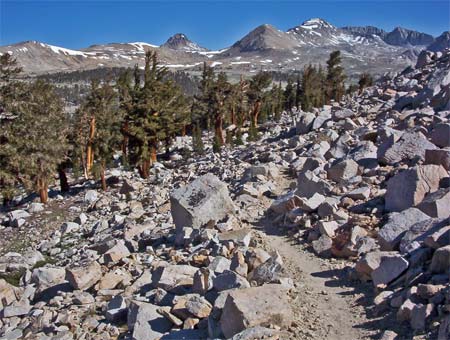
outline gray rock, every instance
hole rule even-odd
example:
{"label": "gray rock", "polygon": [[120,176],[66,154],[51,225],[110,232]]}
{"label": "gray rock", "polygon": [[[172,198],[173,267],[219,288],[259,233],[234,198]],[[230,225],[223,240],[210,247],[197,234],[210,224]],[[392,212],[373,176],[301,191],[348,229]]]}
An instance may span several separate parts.
{"label": "gray rock", "polygon": [[422,246],[427,238],[440,231],[445,229],[449,224],[447,219],[438,219],[434,218],[432,219],[427,219],[414,224],[409,229],[404,235],[401,240],[399,248],[402,253],[411,253],[416,249]]}
{"label": "gray rock", "polygon": [[125,300],[122,296],[116,296],[112,299],[111,299],[107,305],[106,312],[105,316],[108,321],[115,323],[120,322],[120,321],[125,319],[127,315],[128,310],[127,307]]}
{"label": "gray rock", "polygon": [[231,262],[230,260],[222,256],[218,256],[214,258],[210,264],[209,263],[208,269],[212,270],[215,273],[222,273],[226,270],[230,270]]}
{"label": "gray rock", "polygon": [[327,174],[328,178],[336,182],[341,182],[346,181],[356,176],[358,172],[358,165],[355,161],[351,160],[344,160],[338,162],[333,165],[327,170]]}
{"label": "gray rock", "polygon": [[450,145],[450,124],[448,123],[440,123],[442,124],[437,124],[430,134],[431,141],[436,145],[440,147],[449,147]]}
{"label": "gray rock", "polygon": [[322,235],[319,239],[312,242],[312,246],[314,250],[315,253],[320,256],[326,258],[331,257],[332,241],[330,237],[326,235]]}
{"label": "gray rock", "polygon": [[346,118],[351,118],[356,116],[356,113],[349,109],[345,108],[343,109],[339,109],[333,112],[333,120],[336,121],[342,120]]}
{"label": "gray rock", "polygon": [[158,309],[159,307],[149,303],[138,302],[132,301],[129,308],[127,320],[128,328],[132,333],[132,340],[155,340],[159,339],[168,331],[172,328],[172,323],[167,319],[158,313]]}
{"label": "gray rock", "polygon": [[84,201],[90,204],[94,203],[96,202],[98,198],[98,194],[97,191],[93,190],[89,190],[85,193],[84,200]]}
{"label": "gray rock", "polygon": [[40,212],[44,210],[44,204],[35,202],[31,203],[28,209],[28,212],[31,213],[35,213]]}
{"label": "gray rock", "polygon": [[270,283],[275,282],[279,278],[283,268],[283,264],[281,256],[277,253],[272,255],[269,259],[257,267],[253,269],[248,276],[248,280],[256,282],[259,286],[265,283]]}
{"label": "gray rock", "polygon": [[304,134],[308,133],[311,129],[314,121],[316,117],[313,113],[303,112],[299,118],[299,120],[296,124],[296,133],[299,134]]}
{"label": "gray rock", "polygon": [[239,230],[227,231],[229,232],[220,233],[218,236],[220,242],[232,241],[235,245],[241,246],[248,247],[250,243],[252,237],[252,233],[251,229],[237,229]]}
{"label": "gray rock", "polygon": [[299,174],[297,182],[297,189],[295,193],[298,196],[307,198],[312,197],[316,193],[327,196],[331,190],[331,185],[327,182],[318,177],[311,171],[307,171]]}
{"label": "gray rock", "polygon": [[433,255],[431,264],[430,269],[433,273],[448,273],[450,269],[450,245],[447,245],[436,250]]}
{"label": "gray rock", "polygon": [[172,192],[170,197],[172,218],[177,228],[190,227],[198,229],[208,224],[215,224],[230,214],[234,214],[234,207],[230,197],[226,184],[222,182],[215,176],[211,174],[206,174],[184,187],[178,189]]}
{"label": "gray rock", "polygon": [[448,177],[448,173],[442,166],[434,165],[421,165],[406,170],[399,173],[390,179],[387,184],[387,190],[385,196],[385,208],[389,211],[400,211],[416,205],[421,202],[427,193],[438,190],[441,179]]}
{"label": "gray rock", "polygon": [[427,195],[424,200],[416,207],[428,215],[432,217],[445,218],[450,216],[450,188],[443,188]]}
{"label": "gray rock", "polygon": [[425,160],[424,164],[434,164],[443,166],[447,171],[450,171],[450,148],[446,148],[444,149],[426,150],[425,155]]}
{"label": "gray rock", "polygon": [[310,212],[316,211],[321,204],[325,201],[325,196],[322,195],[316,192],[313,196],[307,199],[302,201],[301,209],[305,211]]}
{"label": "gray rock", "polygon": [[66,278],[74,289],[81,290],[87,290],[100,280],[102,276],[101,266],[95,261],[88,264],[76,267],[68,268],[66,270]]}
{"label": "gray rock", "polygon": [[197,268],[189,265],[168,265],[165,267],[158,267],[152,274],[152,282],[155,287],[163,289],[169,291],[173,290],[181,286],[192,286],[193,282],[193,278],[196,272],[197,272]]}
{"label": "gray rock", "polygon": [[380,244],[382,250],[393,250],[397,248],[403,236],[412,226],[418,222],[425,221],[431,218],[418,209],[416,208],[410,208],[398,213],[395,212],[388,215],[388,220],[378,233],[378,240]]}
{"label": "gray rock", "polygon": [[227,270],[222,273],[216,276],[213,280],[213,285],[214,289],[220,292],[226,290],[236,288],[245,288],[250,287],[249,282],[243,277],[232,271]]}
{"label": "gray rock", "polygon": [[211,312],[212,308],[212,305],[204,298],[200,296],[196,295],[190,297],[186,303],[186,307],[187,311],[195,317],[201,319],[208,317]]}
{"label": "gray rock", "polygon": [[378,154],[377,156],[379,161],[384,164],[393,164],[404,161],[415,159],[425,160],[425,151],[428,149],[436,149],[436,146],[427,140],[425,136],[420,132],[405,132],[399,140],[396,142],[393,135],[383,143],[378,150]]}
{"label": "gray rock", "polygon": [[33,270],[31,277],[31,282],[35,284],[38,292],[44,291],[44,290],[61,284],[68,281],[65,280],[65,268],[44,267],[40,267]]}
{"label": "gray rock", "polygon": [[230,338],[248,328],[259,326],[264,327],[277,326],[285,329],[291,325],[293,318],[293,313],[288,300],[286,290],[281,287],[281,285],[268,284],[263,286],[236,290],[229,293],[225,303],[220,321],[221,328],[226,338]]}
{"label": "gray rock", "polygon": [[388,284],[401,275],[408,268],[409,264],[407,260],[398,254],[388,254],[384,253],[380,258],[380,262],[378,267],[371,273],[372,280],[374,285],[377,286],[381,284],[384,285]]}

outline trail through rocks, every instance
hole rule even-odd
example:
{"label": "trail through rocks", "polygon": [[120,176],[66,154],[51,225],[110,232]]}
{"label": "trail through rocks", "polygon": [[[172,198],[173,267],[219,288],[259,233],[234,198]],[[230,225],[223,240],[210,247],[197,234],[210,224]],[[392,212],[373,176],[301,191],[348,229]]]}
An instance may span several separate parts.
{"label": "trail through rocks", "polygon": [[[350,264],[344,260],[331,259],[321,259],[310,250],[305,242],[295,238],[291,233],[276,226],[268,216],[251,227],[258,230],[263,241],[269,250],[277,251],[282,256],[287,276],[293,279],[295,283],[295,288],[291,296],[295,314],[295,322],[292,335],[294,339],[361,340],[374,338],[382,322],[386,322],[373,317],[370,321],[364,307],[369,306],[369,300],[373,294],[371,287],[358,285],[357,291],[347,274],[345,267]],[[277,180],[279,192],[287,191],[289,180],[285,175]]]}

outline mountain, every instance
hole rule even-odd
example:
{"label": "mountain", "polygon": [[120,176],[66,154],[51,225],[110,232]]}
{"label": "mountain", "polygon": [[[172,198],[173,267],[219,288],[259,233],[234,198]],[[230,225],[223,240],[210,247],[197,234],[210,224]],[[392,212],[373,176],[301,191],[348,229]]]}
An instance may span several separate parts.
{"label": "mountain", "polygon": [[385,35],[386,36],[387,32],[377,27],[371,26],[346,26],[341,28],[344,29],[342,30],[358,35],[368,37],[375,35],[380,37],[384,40]]}
{"label": "mountain", "polygon": [[[434,42],[434,38],[423,33],[398,28],[389,33],[371,26],[339,28],[320,18],[305,20],[302,24],[283,32],[272,25],[265,24],[257,27],[229,47],[216,51],[211,51],[192,41],[183,33],[177,33],[160,46],[139,42],[111,43],[92,46],[78,50],[68,49],[39,42],[31,41],[0,47],[0,53],[10,53],[17,58],[27,74],[36,74],[93,69],[103,67],[132,67],[136,64],[143,67],[145,51],[156,50],[161,63],[172,69],[182,69],[195,72],[200,70],[205,61],[212,66],[234,75],[252,73],[261,69],[284,72],[300,70],[309,63],[324,64],[332,51],[338,50],[342,52],[343,65],[349,75],[355,77],[362,72],[369,72],[375,75],[379,75],[389,71],[398,71],[409,65],[415,64],[418,53],[429,41]],[[441,42],[445,44],[445,36]]]}
{"label": "mountain", "polygon": [[400,27],[396,27],[393,31],[387,34],[384,41],[391,45],[399,46],[412,45],[414,46],[419,45],[425,46],[430,44],[434,41],[434,37],[428,34],[422,33],[416,31],[405,29]]}
{"label": "mountain", "polygon": [[450,48],[450,31],[445,31],[447,32],[443,32],[440,36],[436,38],[434,42],[427,47],[428,50],[435,52],[442,51],[446,49]]}
{"label": "mountain", "polygon": [[177,33],[168,39],[161,47],[179,51],[196,52],[204,52],[209,50],[205,48],[198,45],[197,43],[193,42],[187,38],[187,36],[181,33]]}
{"label": "mountain", "polygon": [[297,42],[285,32],[279,30],[271,25],[266,24],[259,26],[245,36],[240,40],[234,44],[225,53],[221,54],[225,56],[233,55],[237,53],[241,53],[256,52],[268,50],[283,50],[293,48],[297,46]]}
{"label": "mountain", "polygon": [[387,32],[382,29],[376,27],[370,26],[346,26],[342,28],[343,30],[358,35],[369,37],[373,36],[377,36],[381,38],[384,42],[390,45],[406,47],[411,46],[426,46],[434,42],[434,37],[428,34],[420,32],[399,27],[394,28],[391,32]]}

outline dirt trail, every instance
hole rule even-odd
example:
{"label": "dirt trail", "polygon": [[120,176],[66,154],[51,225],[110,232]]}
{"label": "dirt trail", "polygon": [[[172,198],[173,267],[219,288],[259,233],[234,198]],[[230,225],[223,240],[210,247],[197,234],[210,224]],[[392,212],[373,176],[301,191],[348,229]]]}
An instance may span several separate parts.
{"label": "dirt trail", "polygon": [[[269,249],[276,250],[282,255],[287,276],[294,280],[295,288],[292,296],[293,300],[292,304],[295,312],[295,323],[292,329],[294,339],[335,340],[357,340],[374,339],[379,331],[379,321],[374,318],[369,320],[365,309],[373,293],[370,287],[363,284],[357,289],[352,284],[345,268],[349,263],[342,260],[331,259],[325,260],[318,257],[308,249],[307,244],[287,234],[285,230],[273,225],[270,219],[266,217],[253,227],[262,232],[262,238]],[[284,177],[278,184],[279,193],[287,192],[283,189],[288,187],[288,180]]]}

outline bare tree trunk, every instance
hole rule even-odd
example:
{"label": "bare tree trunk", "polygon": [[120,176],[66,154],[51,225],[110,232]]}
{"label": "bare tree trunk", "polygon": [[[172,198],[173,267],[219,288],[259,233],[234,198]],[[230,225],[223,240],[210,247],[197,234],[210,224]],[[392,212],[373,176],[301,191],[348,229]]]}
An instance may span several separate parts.
{"label": "bare tree trunk", "polygon": [[91,170],[94,160],[94,156],[92,146],[92,142],[95,135],[95,130],[96,126],[95,117],[92,117],[90,121],[89,128],[89,137],[86,154],[87,154],[86,159],[87,164],[86,165],[87,174],[89,174]]}
{"label": "bare tree trunk", "polygon": [[152,164],[157,162],[157,149],[155,145],[153,144],[151,145],[150,146],[150,158],[151,162],[150,165],[152,165]]}
{"label": "bare tree trunk", "polygon": [[224,142],[223,129],[223,118],[221,114],[217,114],[219,115],[216,115],[215,124],[215,135],[217,139],[220,143],[220,145],[223,145],[225,141]]}
{"label": "bare tree trunk", "polygon": [[38,186],[38,193],[40,197],[40,202],[44,204],[46,204],[48,201],[48,185],[45,180],[41,179],[38,179],[37,188]]}
{"label": "bare tree trunk", "polygon": [[139,169],[140,176],[144,179],[148,178],[149,176],[149,170],[151,165],[151,161],[149,160],[144,160],[141,165],[140,164],[138,171]]}
{"label": "bare tree trunk", "polygon": [[105,191],[107,190],[107,187],[105,175],[105,164],[102,162],[100,171],[101,181],[102,190]]}
{"label": "bare tree trunk", "polygon": [[127,120],[123,125],[122,130],[123,137],[122,142],[122,147],[121,145],[123,155],[126,156],[127,156],[128,148],[128,143],[129,139],[128,134],[129,128]]}
{"label": "bare tree trunk", "polygon": [[231,110],[231,124],[236,125],[236,110],[234,105]]}
{"label": "bare tree trunk", "polygon": [[253,126],[256,127],[258,127],[258,117],[260,113],[261,102],[260,101],[256,101],[254,107],[252,117]]}

